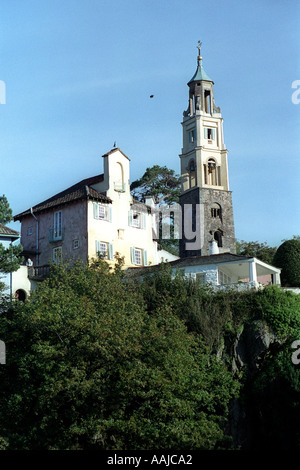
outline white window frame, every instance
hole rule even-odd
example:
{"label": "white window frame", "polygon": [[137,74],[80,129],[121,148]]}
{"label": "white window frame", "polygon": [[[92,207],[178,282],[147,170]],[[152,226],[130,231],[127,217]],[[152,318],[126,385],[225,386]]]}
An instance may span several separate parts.
{"label": "white window frame", "polygon": [[131,247],[131,263],[137,266],[147,266],[148,264],[147,254],[147,250],[140,248],[135,247]]}
{"label": "white window frame", "polygon": [[135,228],[142,229],[146,229],[147,223],[147,214],[143,212],[141,212],[134,210],[130,210],[128,214],[128,225]]}
{"label": "white window frame", "polygon": [[32,227],[28,227],[27,232],[27,236],[31,236],[33,233],[33,228]]}
{"label": "white window frame", "polygon": [[112,220],[112,210],[111,206],[109,206],[99,203],[94,202],[94,218],[100,220],[111,222]]}
{"label": "white window frame", "polygon": [[[52,252],[53,260],[54,263],[57,264],[62,260],[62,246],[58,246],[58,247],[53,248]],[[57,254],[57,253],[60,253],[58,257]]]}
{"label": "white window frame", "polygon": [[79,248],[79,240],[78,239],[74,239],[73,242],[73,248],[74,250]]}
{"label": "white window frame", "polygon": [[102,255],[103,259],[109,260],[113,260],[114,258],[113,246],[111,243],[103,241],[96,240],[96,255],[99,256],[99,254]]}

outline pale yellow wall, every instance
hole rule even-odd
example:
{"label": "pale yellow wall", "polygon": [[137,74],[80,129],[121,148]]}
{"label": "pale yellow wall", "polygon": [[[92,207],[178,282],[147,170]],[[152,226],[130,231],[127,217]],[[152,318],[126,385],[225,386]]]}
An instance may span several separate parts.
{"label": "pale yellow wall", "polygon": [[[147,250],[148,265],[156,263],[157,255],[157,244],[153,241],[152,234],[152,215],[146,211],[146,229],[129,226],[129,212],[132,207],[133,201],[130,192],[130,160],[117,149],[104,157],[104,181],[94,186],[98,191],[103,192],[112,200],[111,209],[112,215],[111,222],[94,218],[94,211],[93,202],[89,200],[88,207],[88,253],[89,259],[96,258],[96,240],[113,244],[114,255],[117,251],[124,258],[125,263],[124,267],[133,266],[131,260],[130,247],[139,248],[143,250]],[[115,190],[120,188],[120,167],[122,166],[123,175],[124,191]],[[121,230],[123,238],[119,238]]]}

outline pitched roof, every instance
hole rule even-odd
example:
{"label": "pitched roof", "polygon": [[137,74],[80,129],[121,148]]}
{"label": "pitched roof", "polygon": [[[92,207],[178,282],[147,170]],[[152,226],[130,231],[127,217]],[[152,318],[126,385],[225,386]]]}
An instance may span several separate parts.
{"label": "pitched roof", "polygon": [[13,239],[19,238],[19,232],[16,231],[0,223],[0,237],[3,238],[9,238],[7,239],[15,238]]}
{"label": "pitched roof", "polygon": [[[91,187],[92,184],[95,184],[103,181],[104,175],[96,175],[96,176],[85,179],[77,183],[63,191],[40,203],[32,207],[34,214],[49,210],[56,207],[80,200],[89,199],[96,200],[107,203],[112,203],[111,199],[107,197],[103,194]],[[14,220],[21,220],[22,218],[31,214],[31,209],[29,209],[19,214],[14,216]]]}

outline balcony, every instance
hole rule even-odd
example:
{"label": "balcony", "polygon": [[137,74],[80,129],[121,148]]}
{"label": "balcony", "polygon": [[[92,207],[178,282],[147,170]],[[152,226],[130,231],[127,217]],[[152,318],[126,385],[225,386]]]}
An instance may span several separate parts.
{"label": "balcony", "polygon": [[126,190],[126,184],[124,183],[119,182],[115,182],[114,185],[114,190],[118,192],[125,192]]}
{"label": "balcony", "polygon": [[64,238],[64,228],[51,228],[49,231],[49,242],[51,243],[59,241],[62,241]]}
{"label": "balcony", "polygon": [[30,280],[37,281],[42,281],[48,277],[50,273],[50,266],[48,265],[43,265],[41,266],[32,266],[28,267],[28,277]]}

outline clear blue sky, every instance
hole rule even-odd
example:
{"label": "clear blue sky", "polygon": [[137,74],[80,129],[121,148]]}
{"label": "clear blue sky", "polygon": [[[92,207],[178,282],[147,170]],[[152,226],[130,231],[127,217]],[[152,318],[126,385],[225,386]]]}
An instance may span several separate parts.
{"label": "clear blue sky", "polygon": [[[241,240],[266,242],[271,245],[279,245],[283,239],[300,233],[300,169],[299,106],[292,103],[292,82],[300,79],[300,2],[296,0],[215,0],[211,2],[198,0],[83,0],[1,0],[0,5],[0,44],[1,64],[0,79],[6,83],[6,104],[0,105],[0,151],[1,159],[0,194],[5,194],[15,214],[25,210],[84,178],[102,173],[102,155],[113,147],[114,141],[131,160],[131,181],[140,177],[153,164],[165,165],[179,173],[182,142],[181,119],[188,102],[188,82],[196,70],[197,40],[203,41],[201,51],[205,70],[213,80],[216,105],[220,106],[224,121],[225,143],[228,149],[230,188],[233,192],[236,237]],[[14,223],[10,227],[20,230],[20,224]]]}

